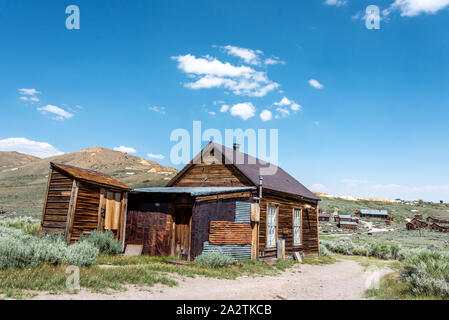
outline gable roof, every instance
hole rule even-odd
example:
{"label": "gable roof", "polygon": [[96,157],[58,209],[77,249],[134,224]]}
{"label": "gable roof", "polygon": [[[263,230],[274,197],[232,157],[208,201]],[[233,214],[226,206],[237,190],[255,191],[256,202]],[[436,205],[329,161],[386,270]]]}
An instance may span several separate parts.
{"label": "gable roof", "polygon": [[[200,163],[201,155],[207,155],[213,150],[216,158],[219,159],[216,154],[224,156],[224,164],[232,164],[255,186],[259,186],[259,176],[263,176],[263,188],[299,196],[309,199],[317,201],[321,200],[307,188],[281,168],[242,152],[211,142],[185,167],[166,185],[170,186],[182,176],[196,163]],[[261,174],[261,170],[269,168],[267,167],[272,166],[272,169],[276,172],[273,174]]]}
{"label": "gable roof", "polygon": [[124,190],[131,190],[132,188],[112,177],[108,175],[95,171],[87,169],[80,168],[69,165],[62,164],[50,162],[50,166],[70,176],[75,179],[85,182],[97,184],[108,187]]}
{"label": "gable roof", "polygon": [[386,210],[374,210],[366,209],[362,209],[359,211],[363,214],[374,215],[388,215],[388,211]]}

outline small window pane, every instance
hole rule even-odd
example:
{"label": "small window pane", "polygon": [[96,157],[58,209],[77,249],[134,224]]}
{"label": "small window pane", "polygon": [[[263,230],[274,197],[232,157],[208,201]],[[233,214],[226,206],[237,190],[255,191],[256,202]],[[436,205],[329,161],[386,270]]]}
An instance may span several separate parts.
{"label": "small window pane", "polygon": [[295,209],[294,212],[293,222],[294,240],[294,244],[297,245],[301,244],[301,210],[297,209]]}

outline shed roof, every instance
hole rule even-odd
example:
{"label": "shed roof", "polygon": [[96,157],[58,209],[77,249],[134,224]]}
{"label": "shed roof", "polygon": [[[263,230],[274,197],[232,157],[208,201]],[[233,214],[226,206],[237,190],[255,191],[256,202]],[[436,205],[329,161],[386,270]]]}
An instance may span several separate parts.
{"label": "shed roof", "polygon": [[[259,177],[263,176],[263,188],[299,196],[316,201],[322,200],[318,197],[284,170],[278,166],[269,163],[242,152],[212,142],[204,148],[202,152],[195,157],[195,159],[203,154],[203,152],[210,149],[217,151],[223,155],[225,159],[225,164],[232,164],[257,187],[259,184]],[[193,165],[193,161],[182,170],[169,182],[169,186],[185,173],[188,168]],[[273,169],[275,174],[261,174],[261,170],[266,169],[271,166]]]}
{"label": "shed roof", "polygon": [[388,211],[386,210],[373,210],[367,209],[363,209],[359,211],[363,214],[376,215],[388,215]]}
{"label": "shed roof", "polygon": [[356,219],[350,215],[339,215],[338,217],[340,218],[347,219]]}
{"label": "shed roof", "polygon": [[355,222],[343,221],[339,223],[342,225],[359,225]]}
{"label": "shed roof", "polygon": [[84,182],[91,183],[123,190],[131,190],[132,188],[127,185],[108,175],[95,171],[87,169],[80,168],[69,165],[50,162],[51,168],[54,168],[76,179]]}
{"label": "shed roof", "polygon": [[145,188],[135,189],[130,192],[135,193],[182,193],[189,194],[192,196],[202,196],[218,194],[232,193],[244,191],[256,190],[256,187],[155,187],[151,188]]}

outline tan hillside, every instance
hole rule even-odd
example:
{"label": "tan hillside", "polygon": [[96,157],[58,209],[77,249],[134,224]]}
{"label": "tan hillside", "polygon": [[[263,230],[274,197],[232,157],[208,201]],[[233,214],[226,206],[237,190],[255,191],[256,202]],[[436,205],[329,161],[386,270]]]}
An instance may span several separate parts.
{"label": "tan hillside", "polygon": [[0,171],[6,167],[15,166],[19,166],[35,161],[40,159],[38,158],[33,156],[20,153],[13,151],[14,152],[4,151],[0,151]]}
{"label": "tan hillside", "polygon": [[26,213],[38,214],[42,209],[43,202],[50,162],[61,163],[98,171],[108,174],[133,187],[164,186],[178,171],[170,167],[163,166],[154,161],[140,158],[124,153],[104,148],[95,148],[90,148],[75,152],[43,159],[39,159],[19,165],[11,166],[0,168],[0,210],[14,211]]}

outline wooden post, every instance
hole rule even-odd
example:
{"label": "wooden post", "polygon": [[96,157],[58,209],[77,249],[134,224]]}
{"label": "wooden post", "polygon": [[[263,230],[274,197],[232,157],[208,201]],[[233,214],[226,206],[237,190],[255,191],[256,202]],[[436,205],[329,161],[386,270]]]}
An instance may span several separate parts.
{"label": "wooden post", "polygon": [[252,204],[251,205],[251,216],[252,238],[252,242],[251,259],[254,261],[258,259],[259,241],[259,233],[260,211],[260,206],[258,203],[254,203]]}
{"label": "wooden post", "polygon": [[126,191],[123,196],[123,200],[124,202],[122,216],[123,216],[122,229],[123,227],[121,235],[122,237],[122,251],[126,250],[125,249],[126,233],[127,216],[128,198],[128,194]]}
{"label": "wooden post", "polygon": [[285,260],[285,239],[279,239],[278,237],[277,244],[277,258],[280,259]]}
{"label": "wooden post", "polygon": [[67,225],[65,235],[68,243],[70,243],[74,221],[74,217],[76,209],[76,205],[78,196],[79,188],[79,184],[77,180],[74,180],[73,183],[71,197],[68,212],[67,221]]}

